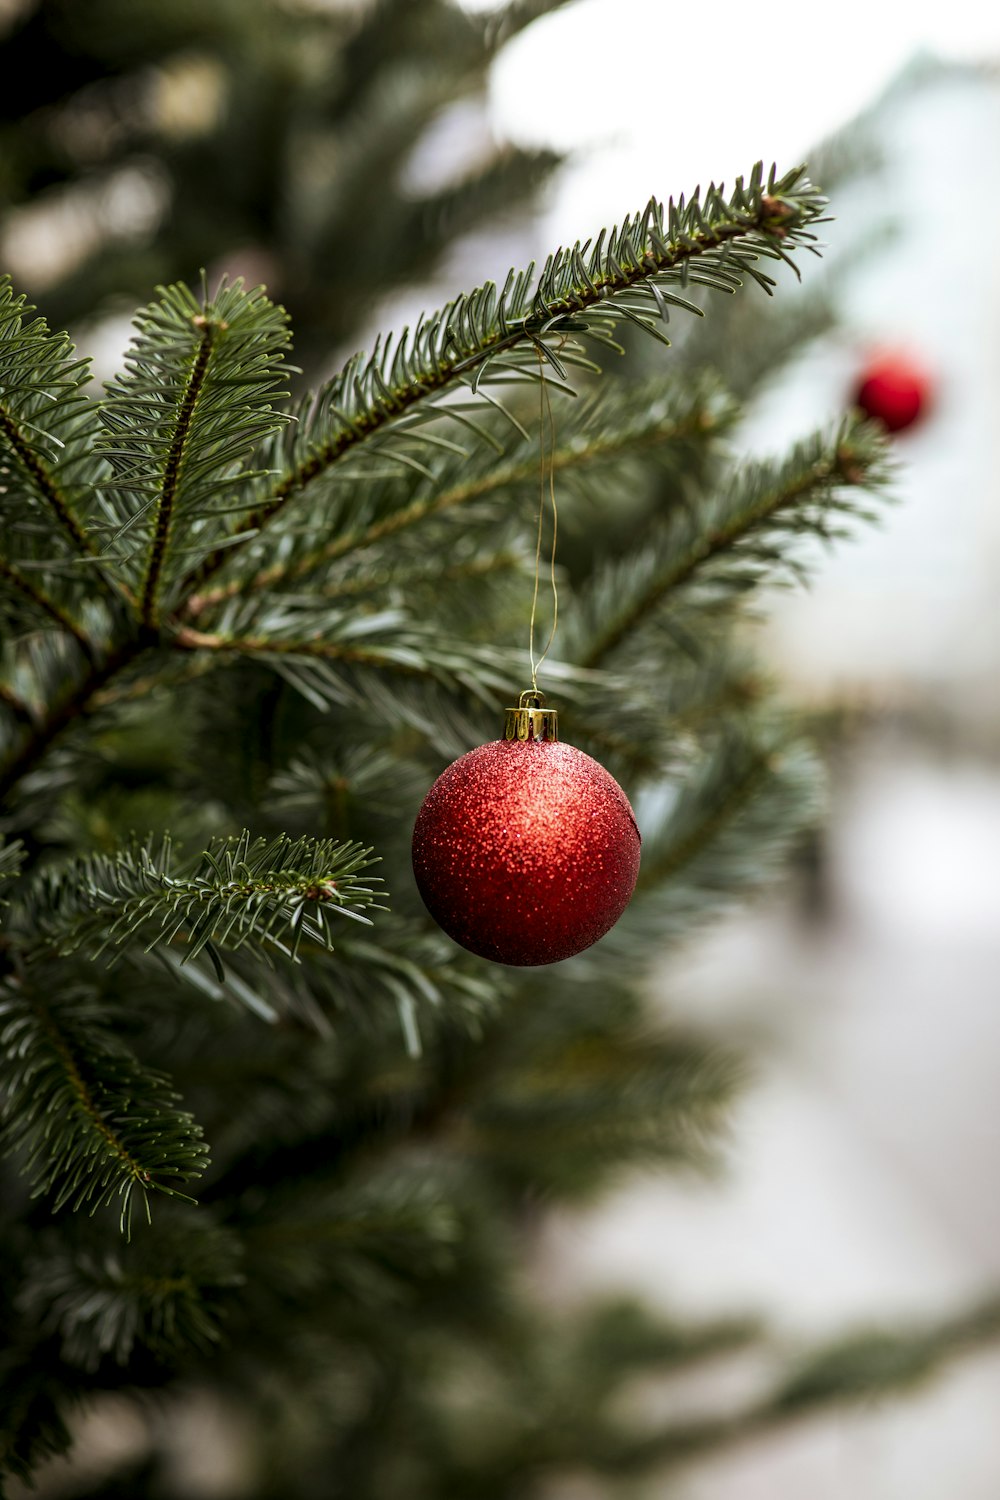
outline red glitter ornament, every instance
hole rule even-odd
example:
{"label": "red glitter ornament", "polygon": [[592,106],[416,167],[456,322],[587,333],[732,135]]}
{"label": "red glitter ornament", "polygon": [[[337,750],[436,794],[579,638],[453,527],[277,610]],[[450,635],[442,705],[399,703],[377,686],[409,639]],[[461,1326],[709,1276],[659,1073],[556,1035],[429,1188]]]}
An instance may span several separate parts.
{"label": "red glitter ornament", "polygon": [[544,709],[540,693],[522,693],[520,708],[507,710],[504,738],[460,756],[433,784],[417,816],[413,837],[413,869],[420,893],[432,916],[452,939],[477,955],[511,966],[543,965],[572,956],[593,944],[615,924],[632,896],[640,863],[640,837],[629,801],[616,781],[599,763],[576,748],[558,741],[555,711]]}
{"label": "red glitter ornament", "polygon": [[876,356],[870,360],[856,387],[854,402],[867,416],[881,421],[890,432],[901,431],[914,424],[930,405],[931,383],[924,369],[904,353],[888,352]]}

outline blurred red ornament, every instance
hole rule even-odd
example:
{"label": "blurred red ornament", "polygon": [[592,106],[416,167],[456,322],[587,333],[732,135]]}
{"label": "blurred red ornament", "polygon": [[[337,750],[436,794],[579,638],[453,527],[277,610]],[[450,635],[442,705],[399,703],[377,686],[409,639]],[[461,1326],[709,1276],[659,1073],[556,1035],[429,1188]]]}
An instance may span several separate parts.
{"label": "blurred red ornament", "polygon": [[900,431],[914,424],[929,408],[931,397],[931,383],[925,370],[908,355],[900,352],[887,352],[872,357],[862,375],[856,389],[854,402],[867,416],[881,421],[890,432]]}
{"label": "blurred red ornament", "polygon": [[508,710],[504,738],[471,751],[450,765],[432,786],[417,816],[413,837],[413,866],[418,889],[431,915],[453,940],[477,955],[512,966],[544,965],[572,956],[593,944],[615,924],[631,898],[639,869],[640,837],[629,801],[616,781],[599,763],[576,748],[558,741],[555,711],[543,709],[541,694],[527,693],[518,708]]}

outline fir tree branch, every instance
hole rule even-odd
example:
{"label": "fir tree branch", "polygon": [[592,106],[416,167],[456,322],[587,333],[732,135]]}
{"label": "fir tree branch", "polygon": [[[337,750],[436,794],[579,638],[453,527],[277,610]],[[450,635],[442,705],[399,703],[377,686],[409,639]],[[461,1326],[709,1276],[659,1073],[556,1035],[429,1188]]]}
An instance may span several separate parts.
{"label": "fir tree branch", "polygon": [[[440,632],[420,628],[418,624],[395,611],[343,621],[329,614],[323,617],[330,640],[317,638],[319,631],[298,635],[227,636],[201,633],[184,626],[174,638],[181,648],[255,657],[273,663],[306,698],[322,709],[355,701],[357,694],[352,683],[338,669],[357,670],[360,677],[372,672],[440,685],[465,694],[473,693],[481,701],[495,707],[498,694],[509,693],[515,674],[512,656],[493,647],[465,643]],[[334,633],[346,625],[346,638],[338,641]]]}
{"label": "fir tree branch", "polygon": [[401,245],[418,245],[422,252],[420,259],[426,264],[433,264],[441,249],[499,214],[510,214],[519,204],[530,201],[562,163],[563,158],[551,150],[519,148],[506,143],[489,159],[457,182],[451,182],[436,192],[413,203],[409,213],[401,213],[398,231]]}
{"label": "fir tree branch", "polygon": [[71,686],[62,697],[54,703],[43,717],[33,718],[31,732],[0,767],[0,804],[5,800],[21,780],[35,768],[56,741],[98,707],[101,694],[114,678],[134,662],[146,648],[146,643],[138,639],[128,639],[93,666],[87,675]]}
{"label": "fir tree branch", "polygon": [[433,1161],[371,1164],[364,1180],[338,1180],[331,1170],[317,1172],[310,1195],[289,1191],[287,1184],[273,1183],[262,1211],[241,1228],[257,1274],[257,1286],[270,1299],[326,1305],[333,1315],[365,1303],[385,1311],[419,1301],[421,1289],[439,1288],[447,1297],[475,1212],[473,1189],[460,1195]]}
{"label": "fir tree branch", "polygon": [[87,1225],[76,1226],[68,1236],[42,1236],[20,1307],[26,1322],[45,1336],[59,1339],[61,1358],[72,1367],[92,1374],[107,1357],[123,1368],[136,1354],[149,1353],[159,1362],[191,1352],[202,1357],[213,1352],[223,1340],[224,1321],[236,1288],[246,1280],[241,1270],[242,1246],[236,1236],[200,1216],[197,1223],[175,1212],[159,1216],[155,1233],[110,1246]]}
{"label": "fir tree branch", "polygon": [[871,520],[871,512],[849,496],[852,489],[874,494],[884,487],[890,472],[884,435],[871,424],[848,417],[831,439],[820,434],[800,445],[786,462],[776,465],[752,465],[727,488],[723,485],[710,503],[672,517],[658,542],[631,561],[615,565],[595,582],[592,609],[598,622],[576,657],[588,669],[597,668],[668,599],[689,585],[704,584],[709,602],[737,597],[778,571],[801,572],[790,549],[796,537],[811,535],[826,541],[844,536],[843,516]]}
{"label": "fir tree branch", "polygon": [[602,1471],[619,1475],[643,1473],[655,1467],[672,1467],[835,1407],[901,1394],[928,1380],[949,1360],[984,1344],[993,1344],[1000,1332],[1000,1299],[995,1298],[951,1318],[915,1330],[878,1330],[850,1335],[802,1359],[798,1368],[759,1400],[734,1413],[670,1426],[658,1433],[633,1437],[608,1435],[603,1453],[594,1453],[595,1463]]}
{"label": "fir tree branch", "polygon": [[16,878],[26,854],[24,847],[18,839],[12,842],[0,841],[0,882]]}
{"label": "fir tree branch", "polygon": [[[707,443],[733,423],[737,410],[715,383],[702,377],[679,385],[658,380],[631,385],[604,387],[573,411],[560,427],[560,444],[545,457],[546,469],[557,475],[590,468],[635,455],[651,455],[681,444]],[[432,483],[424,485],[415,497],[400,506],[392,490],[381,503],[370,477],[360,473],[356,483],[366,491],[366,514],[375,511],[375,518],[335,536],[328,541],[261,570],[248,580],[235,579],[190,600],[183,616],[194,619],[232,596],[293,584],[355,552],[365,550],[439,514],[504,491],[538,486],[539,460],[538,439],[526,436],[517,449],[500,463],[490,454],[486,462],[474,463],[468,455],[445,455]]]}
{"label": "fir tree branch", "polygon": [[60,628],[73,636],[89,661],[94,662],[95,648],[80,624],[50,595],[12,563],[0,556],[0,585],[6,584],[8,588],[33,604],[37,610],[46,615]]}
{"label": "fir tree branch", "polygon": [[222,546],[232,510],[243,511],[254,502],[240,499],[260,476],[246,466],[253,453],[290,418],[275,409],[280,382],[290,371],[284,360],[289,340],[286,314],[257,290],[222,283],[211,298],[204,286],[200,302],[185,285],[160,288],[160,298],[136,314],[136,332],[126,358],[126,368],[109,387],[99,412],[103,431],[97,447],[112,471],[104,487],[109,545],[118,549],[118,560],[138,600],[139,624],[148,632],[159,627],[164,592],[168,595],[194,552],[200,556],[217,544]]}
{"label": "fir tree branch", "polygon": [[580,700],[560,711],[568,740],[595,754],[623,784],[642,786],[652,782],[676,783],[690,775],[703,755],[716,746],[734,724],[751,722],[756,712],[766,708],[770,688],[723,631],[702,632],[694,649],[679,641],[669,670],[665,670],[660,641],[653,640],[634,654],[626,677],[627,695],[614,691],[602,674],[602,687],[581,694]]}
{"label": "fir tree branch", "polygon": [[179,652],[162,658],[159,667],[141,676],[135,676],[125,681],[118,680],[97,691],[92,698],[92,708],[96,713],[117,704],[123,704],[143,699],[153,690],[168,682],[172,687],[193,681],[219,667],[220,662],[208,654],[198,657],[187,655],[186,659]]}
{"label": "fir tree branch", "polygon": [[710,894],[717,901],[770,878],[792,839],[817,816],[822,804],[815,755],[777,726],[756,724],[751,720],[730,725],[686,784],[660,830],[647,838],[640,880],[654,902],[657,885],[668,905],[688,906]]}
{"label": "fir tree branch", "polygon": [[462,1019],[469,1029],[478,1029],[483,1016],[489,1014],[497,999],[495,990],[454,946],[441,940],[439,934],[397,923],[392,946],[382,933],[380,943],[352,937],[340,946],[330,965],[312,979],[316,996],[326,999],[331,1011],[343,1011],[353,1006],[356,1014],[369,1017],[380,1008],[396,1017],[409,1057],[420,1057],[422,1050],[420,1017],[428,1015],[428,1007]]}
{"label": "fir tree branch", "polygon": [[733,736],[708,762],[697,785],[682,799],[662,836],[645,849],[636,887],[638,893],[659,890],[682,874],[703,857],[755,802],[778,768],[779,762],[776,751]]}
{"label": "fir tree branch", "polygon": [[764,1330],[759,1320],[746,1316],[682,1322],[668,1319],[626,1294],[599,1300],[582,1311],[579,1328],[570,1325],[571,1357],[594,1376],[594,1394],[601,1404],[610,1383],[639,1373],[660,1374],[683,1371],[719,1355],[732,1354],[760,1344]]}
{"label": "fir tree branch", "polygon": [[[428,585],[436,591],[453,584],[460,585],[468,581],[478,581],[485,585],[500,582],[504,575],[513,573],[525,577],[531,577],[531,558],[524,546],[471,556],[441,568],[435,555],[429,558],[416,557],[410,567],[401,566],[394,557],[384,565],[364,569],[347,576],[339,576],[309,591],[313,598],[333,601],[370,596],[385,597],[395,591],[408,597],[416,585]],[[476,601],[481,605],[484,596],[479,590]],[[481,609],[477,618],[482,619]]]}
{"label": "fir tree branch", "polygon": [[99,554],[95,544],[83,529],[68,501],[57,484],[51,471],[25,436],[11,412],[0,402],[0,432],[31,485],[48,504],[56,518],[76,547],[84,555],[95,557]]}
{"label": "fir tree branch", "polygon": [[[469,1101],[467,1129],[460,1133],[460,1144],[486,1160],[492,1170],[513,1175],[549,1199],[569,1200],[592,1193],[604,1174],[626,1164],[682,1162],[705,1165],[712,1157],[721,1118],[729,1107],[742,1070],[732,1056],[678,1034],[658,1039],[622,1024],[568,1024],[561,1033],[550,1011],[549,1034],[533,1040],[529,1031],[508,1073],[480,1083],[479,1094]],[[628,993],[606,984],[601,993],[612,1012],[628,1014]],[[535,1151],[534,1142],[545,1139],[545,1153]]]}
{"label": "fir tree branch", "polygon": [[375,891],[357,877],[372,864],[371,850],[356,844],[305,838],[252,839],[246,831],[238,838],[218,839],[195,860],[177,866],[171,842],[166,836],[156,849],[136,841],[110,855],[93,854],[59,868],[44,870],[22,895],[15,930],[27,951],[54,951],[63,956],[82,949],[95,958],[137,939],[147,952],[173,943],[185,948],[184,963],[206,951],[220,979],[224,977],[218,949],[236,951],[249,945],[260,956],[273,947],[295,961],[303,939],[328,950],[334,943],[327,916],[341,916],[371,926],[364,910],[375,902]]}
{"label": "fir tree branch", "polygon": [[[765,188],[759,164],[746,188],[740,179],[728,203],[717,188],[666,209],[655,200],[607,239],[603,231],[586,262],[588,245],[551,255],[536,286],[530,272],[510,276],[500,296],[492,284],[454,302],[416,327],[411,345],[405,332],[394,351],[387,342],[366,361],[357,355],[301,415],[301,430],[292,444],[289,467],[227,538],[249,540],[285,509],[286,505],[361,442],[378,452],[380,434],[418,440],[417,423],[449,414],[440,398],[463,382],[475,393],[485,381],[539,378],[547,363],[561,382],[569,365],[594,368],[575,336],[579,334],[617,348],[609,331],[619,320],[637,324],[661,337],[656,324],[668,318],[671,305],[700,314],[701,310],[671,289],[699,282],[731,293],[749,276],[770,292],[772,281],[755,266],[760,257],[791,261],[790,249],[813,240],[811,226],[819,222],[825,202],[798,169],[777,181],[773,170]],[[229,546],[212,551],[187,578],[186,593],[197,595],[232,555]],[[396,445],[398,461],[414,463]]]}
{"label": "fir tree branch", "polygon": [[341,53],[341,63],[345,76],[336,100],[338,118],[350,117],[386,72],[391,74],[394,64],[419,62],[429,68],[440,67],[443,53],[458,76],[470,80],[485,70],[499,50],[535,20],[564,6],[568,0],[519,0],[482,13],[435,5],[415,9],[411,0],[377,0],[357,16],[352,32]]}
{"label": "fir tree branch", "polygon": [[793,841],[817,821],[823,804],[820,768],[807,746],[790,738],[788,728],[750,717],[725,724],[713,745],[655,817],[644,820],[642,861],[635,898],[615,928],[603,940],[568,966],[576,983],[603,986],[620,974],[623,962],[631,967],[662,955],[669,944],[689,934],[708,918],[775,879]]}
{"label": "fir tree branch", "polygon": [[[289,656],[340,662],[423,675],[429,670],[417,658],[417,652],[393,654],[391,650],[368,647],[353,647],[343,643],[312,638],[256,637],[231,637],[200,633],[186,627],[177,632],[175,639],[183,649],[217,651],[252,656]],[[496,666],[496,661],[491,657],[490,664]]]}
{"label": "fir tree branch", "polygon": [[[0,770],[0,801],[34,768],[64,731],[95,709],[113,679],[154,643],[168,545],[177,519],[203,527],[217,521],[219,494],[237,476],[248,453],[286,419],[272,408],[287,340],[287,318],[258,292],[223,286],[213,301],[200,306],[186,288],[167,288],[160,302],[141,312],[125,375],[118,377],[99,413],[106,433],[98,447],[113,473],[102,489],[107,528],[119,543],[145,519],[149,539],[144,567],[131,580],[119,577],[117,587],[133,598],[132,582],[139,587],[139,632],[119,642],[103,660],[92,662],[91,671],[48,707]],[[50,364],[63,358],[64,342],[7,318],[30,353],[40,346]],[[58,366],[60,378],[67,382],[76,370]],[[70,401],[70,418],[77,424],[76,406]]]}
{"label": "fir tree branch", "polygon": [[[507,1496],[530,1493],[545,1476],[570,1465],[609,1479],[614,1489],[658,1482],[672,1492],[672,1471],[766,1433],[786,1429],[802,1419],[910,1392],[929,1380],[954,1358],[995,1341],[1000,1327],[1000,1299],[993,1297],[961,1313],[923,1326],[858,1332],[804,1356],[783,1381],[780,1377],[754,1399],[718,1414],[709,1410],[656,1427],[635,1418],[634,1403],[609,1405],[608,1394],[637,1376],[675,1380],[686,1368],[749,1345],[757,1352],[772,1354],[758,1324],[735,1321],[689,1327],[658,1324],[629,1304],[592,1311],[580,1335],[568,1337],[558,1324],[545,1331],[543,1346],[558,1353],[532,1365],[534,1376],[527,1401],[516,1377],[506,1391],[508,1420],[505,1437],[486,1459],[493,1492]],[[479,1493],[485,1468],[462,1449],[436,1454],[438,1466],[458,1478],[457,1493]],[[527,1332],[529,1362],[540,1340],[537,1324]]]}
{"label": "fir tree branch", "polygon": [[24,1154],[24,1168],[33,1181],[35,1193],[53,1194],[53,1208],[104,1205],[120,1199],[122,1229],[128,1229],[136,1193],[146,1202],[150,1190],[172,1195],[204,1169],[206,1148],[190,1115],[176,1108],[177,1097],[165,1076],[141,1067],[118,1039],[104,1029],[103,1017],[92,993],[65,973],[46,970],[44,976],[8,977],[0,993],[0,1040],[6,1077],[6,1150]]}
{"label": "fir tree branch", "polygon": [[[0,279],[0,348],[3,354],[3,376],[0,385],[0,450],[5,446],[24,483],[55,518],[79,556],[97,557],[99,550],[82,525],[69,494],[56,476],[59,469],[67,471],[72,463],[78,464],[91,445],[88,403],[80,389],[88,377],[85,361],[71,362],[72,346],[66,334],[52,334],[41,317],[25,323],[25,316],[34,311],[24,297],[15,296],[8,276]],[[55,437],[59,461],[54,463],[46,457],[41,441]]]}
{"label": "fir tree branch", "polygon": [[143,626],[154,629],[158,626],[157,599],[161,575],[170,536],[177,493],[179,472],[190,436],[195,407],[205,380],[216,334],[228,326],[201,313],[191,319],[199,338],[187,385],[180,404],[173,436],[164,466],[161,491],[154,508],[154,521],[144,582],[140,591],[140,616]]}

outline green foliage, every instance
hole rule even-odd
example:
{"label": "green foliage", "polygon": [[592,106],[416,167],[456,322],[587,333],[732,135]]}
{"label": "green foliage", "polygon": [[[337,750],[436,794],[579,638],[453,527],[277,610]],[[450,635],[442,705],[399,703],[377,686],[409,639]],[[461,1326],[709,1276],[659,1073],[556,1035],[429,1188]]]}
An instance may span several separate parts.
{"label": "green foliage", "polygon": [[135,1196],[146,1199],[149,1190],[172,1195],[203,1172],[207,1149],[190,1114],[178,1107],[179,1097],[164,1074],[142,1066],[110,1027],[111,1016],[94,984],[60,966],[38,966],[29,978],[8,977],[0,997],[0,1046],[3,1054],[4,1132],[7,1151],[20,1153],[36,1193],[50,1194],[54,1210],[120,1202],[121,1225],[130,1226]]}
{"label": "green foliage", "polygon": [[200,304],[186,287],[175,286],[136,317],[136,336],[125,359],[125,371],[115,378],[99,411],[104,432],[94,446],[111,468],[111,478],[101,486],[108,510],[108,544],[121,570],[122,581],[139,599],[143,625],[154,628],[160,619],[162,591],[170,609],[172,572],[219,541],[235,486],[246,487],[245,461],[284,418],[271,406],[286,368],[282,363],[288,337],[286,316],[259,292],[247,294],[242,287],[221,287],[210,303],[206,291]]}
{"label": "green foliage", "polygon": [[[6,1149],[0,1205],[9,1345],[0,1366],[0,1455],[17,1476],[67,1444],[66,1413],[100,1391],[219,1392],[253,1417],[254,1496],[528,1497],[560,1465],[628,1475],[698,1448],[697,1435],[636,1432],[614,1403],[633,1380],[732,1352],[759,1337],[747,1323],[678,1328],[618,1306],[565,1322],[526,1308],[515,1271],[540,1204],[589,1200],[622,1168],[709,1162],[742,1064],[700,1038],[650,1020],[643,984],[666,946],[769,879],[821,805],[816,761],[741,644],[738,628],[763,585],[802,577],[816,549],[870,516],[889,478],[883,440],[870,427],[843,421],[774,461],[749,463],[727,448],[741,412],[719,372],[661,371],[630,384],[601,381],[594,354],[631,348],[631,329],[664,339],[675,312],[715,316],[726,293],[774,286],[763,268],[811,248],[826,202],[801,174],[757,170],[732,190],[648,207],[613,231],[451,302],[289,405],[287,318],[259,289],[168,286],[140,313],[125,370],[98,396],[66,344],[9,294],[0,382],[0,460],[5,467],[0,742],[4,893],[0,1030]],[[546,455],[560,487],[562,634],[544,683],[562,698],[566,735],[612,767],[633,798],[645,838],[641,881],[631,908],[601,945],[543,974],[494,968],[455,947],[427,921],[410,876],[408,840],[419,801],[447,758],[495,733],[495,709],[521,686],[539,473]],[[362,188],[363,163],[398,161],[406,129],[438,108],[433,83],[417,79],[342,164],[345,197],[312,222],[316,246]],[[330,84],[345,132],[371,94],[368,21],[351,33],[351,71]],[[386,17],[428,49],[452,8],[386,2]],[[117,1485],[170,1496],[175,1489],[154,1446]],[[108,1215],[156,1192],[165,1201],[125,1239]],[[472,73],[503,33],[469,20]],[[226,10],[178,15],[176,37],[226,23]],[[472,192],[471,215],[504,175],[493,162]],[[143,56],[134,28],[122,28],[123,67]],[[793,1412],[793,1383],[767,1410]],[[514,30],[545,3],[512,12]]]}
{"label": "green foliage", "polygon": [[33,1323],[42,1338],[57,1338],[61,1357],[71,1367],[93,1374],[106,1359],[124,1367],[140,1353],[161,1361],[210,1355],[222,1338],[226,1317],[233,1311],[235,1289],[242,1285],[241,1246],[235,1235],[209,1223],[174,1216],[159,1223],[156,1235],[130,1239],[109,1250],[105,1238],[89,1226],[62,1235],[51,1231],[39,1237],[35,1274],[21,1311],[27,1324]]}
{"label": "green foliage", "polygon": [[[700,314],[702,309],[675,289],[698,285],[731,293],[750,279],[769,292],[775,283],[757,264],[762,258],[794,264],[791,253],[803,246],[813,248],[825,201],[798,170],[778,180],[773,169],[766,183],[759,163],[746,186],[740,178],[729,200],[713,185],[704,196],[663,206],[655,199],[611,234],[550,256],[536,281],[533,267],[509,275],[501,290],[491,283],[450,303],[399,336],[377,344],[372,355],[355,355],[336,378],[299,406],[296,421],[276,444],[269,466],[280,476],[263,488],[256,508],[239,523],[237,535],[269,526],[307,486],[322,497],[322,479],[362,442],[365,463],[400,465],[431,479],[430,456],[453,441],[427,427],[447,419],[475,438],[496,447],[496,435],[469,418],[479,407],[441,399],[463,389],[483,401],[494,384],[508,388],[543,380],[556,389],[573,392],[569,370],[597,371],[586,342],[621,352],[613,332],[626,321],[669,344],[660,326],[669,323],[672,308]],[[198,591],[230,559],[222,552],[208,558],[192,577]]]}
{"label": "green foliage", "polygon": [[217,841],[194,862],[175,869],[173,849],[167,836],[155,851],[140,842],[125,846],[111,856],[96,854],[47,872],[25,894],[25,915],[11,926],[22,931],[24,946],[66,955],[82,949],[95,958],[134,939],[149,953],[165,943],[184,947],[184,962],[204,952],[211,957],[221,980],[224,976],[218,949],[236,951],[250,943],[266,955],[268,946],[295,960],[303,941],[327,949],[333,945],[326,914],[335,914],[371,925],[363,910],[374,899],[371,888],[356,879],[371,851],[329,840],[253,839],[245,831],[240,837]]}
{"label": "green foliage", "polygon": [[[628,990],[601,985],[601,1001],[615,1019],[601,1018],[594,1004],[579,1003],[574,1014],[567,1003],[555,1025],[556,1010],[537,1028],[526,1018],[516,1045],[517,1067],[498,1089],[486,1082],[472,1112],[475,1133],[497,1170],[523,1183],[535,1192],[571,1200],[593,1198],[625,1161],[638,1167],[651,1163],[704,1164],[709,1160],[740,1072],[734,1060],[685,1036],[650,1037],[622,1023],[632,1009]],[[545,1141],[545,1152],[532,1155],[531,1142]]]}
{"label": "green foliage", "polygon": [[789,1414],[845,1400],[863,1400],[924,1383],[937,1372],[941,1360],[963,1346],[989,1338],[1000,1325],[1000,1307],[994,1298],[950,1319],[909,1330],[883,1328],[861,1329],[841,1337],[801,1358],[774,1395],[776,1411]]}
{"label": "green foliage", "polygon": [[678,794],[664,799],[658,815],[652,814],[644,848],[636,920],[679,935],[699,920],[773,877],[785,856],[796,830],[815,825],[822,806],[819,767],[811,750],[790,736],[788,726],[765,724],[749,735],[744,726],[731,726],[698,762]]}
{"label": "green foliage", "polygon": [[[89,578],[80,565],[81,556],[95,563],[98,547],[85,522],[96,501],[94,482],[100,466],[92,451],[92,414],[84,389],[87,378],[86,362],[76,360],[66,334],[51,334],[43,320],[27,317],[31,310],[6,279],[0,280],[0,479],[0,512],[5,534],[4,556],[0,563],[0,619],[7,630],[30,628],[57,631],[68,640],[71,659],[79,650],[92,659],[93,649],[87,627],[102,628],[105,600],[90,597]],[[11,689],[4,701],[11,708],[21,701]],[[88,614],[86,626],[79,612]]]}
{"label": "green foliage", "polygon": [[25,855],[24,847],[19,842],[7,844],[0,844],[0,881],[13,880],[17,875]]}
{"label": "green foliage", "polygon": [[[796,446],[780,463],[746,465],[723,481],[707,506],[673,511],[635,554],[618,559],[595,574],[588,596],[584,594],[573,645],[576,658],[589,669],[602,666],[624,646],[633,649],[635,632],[650,622],[693,651],[703,628],[732,599],[739,601],[762,583],[804,576],[799,539],[839,540],[850,534],[846,522],[875,519],[862,486],[879,487],[889,477],[882,439],[874,425],[849,417],[831,434],[818,434]],[[666,599],[670,609],[657,609]]]}
{"label": "green foliage", "polygon": [[90,407],[83,389],[87,379],[87,362],[73,359],[73,348],[66,333],[52,334],[42,318],[32,318],[24,297],[15,294],[7,277],[0,284],[0,358],[3,370],[3,395],[0,417],[5,462],[4,511],[9,522],[28,517],[40,525],[51,515],[59,524],[48,529],[48,537],[60,548],[59,557],[71,556],[73,546],[87,553],[94,550],[74,509],[93,501],[95,466],[91,453]]}
{"label": "green foliage", "polygon": [[[451,0],[387,0],[361,5],[304,6],[280,0],[222,0],[208,8],[189,0],[91,0],[84,13],[64,0],[28,0],[0,18],[8,87],[0,104],[0,223],[13,234],[51,212],[66,243],[45,284],[28,254],[20,271],[35,296],[44,293],[55,321],[76,326],[99,306],[133,306],[155,283],[192,282],[205,264],[257,278],[261,267],[299,329],[300,356],[311,370],[358,336],[376,300],[392,285],[432,274],[457,239],[532,201],[559,161],[553,152],[522,150],[491,138],[475,113],[490,64],[504,44],[564,0],[536,0],[473,16]],[[442,124],[462,110],[472,116],[472,142],[447,171],[423,182],[412,167]],[[121,212],[123,200],[141,205],[138,213]]]}

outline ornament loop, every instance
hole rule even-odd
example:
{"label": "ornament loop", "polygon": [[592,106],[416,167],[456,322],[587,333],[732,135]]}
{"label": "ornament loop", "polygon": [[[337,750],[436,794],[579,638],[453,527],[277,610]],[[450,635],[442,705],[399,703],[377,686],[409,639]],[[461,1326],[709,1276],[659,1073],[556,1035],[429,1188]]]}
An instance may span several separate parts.
{"label": "ornament loop", "polygon": [[508,708],[505,713],[504,736],[505,740],[558,742],[558,715],[556,710],[544,708],[545,696],[535,688],[521,693],[518,706]]}

